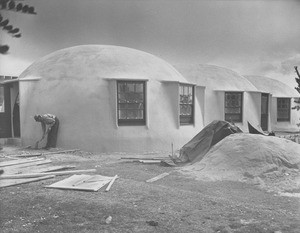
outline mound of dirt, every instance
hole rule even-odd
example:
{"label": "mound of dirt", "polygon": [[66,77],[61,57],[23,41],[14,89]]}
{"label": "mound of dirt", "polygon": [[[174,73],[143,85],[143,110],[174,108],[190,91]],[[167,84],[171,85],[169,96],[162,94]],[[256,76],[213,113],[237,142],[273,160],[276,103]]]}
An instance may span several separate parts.
{"label": "mound of dirt", "polygon": [[285,191],[300,190],[300,144],[284,139],[276,137],[271,137],[253,134],[240,133],[231,135],[227,137],[215,145],[204,157],[201,161],[185,167],[181,167],[181,171],[198,179],[205,180],[224,180],[241,181],[259,185],[271,191]]}

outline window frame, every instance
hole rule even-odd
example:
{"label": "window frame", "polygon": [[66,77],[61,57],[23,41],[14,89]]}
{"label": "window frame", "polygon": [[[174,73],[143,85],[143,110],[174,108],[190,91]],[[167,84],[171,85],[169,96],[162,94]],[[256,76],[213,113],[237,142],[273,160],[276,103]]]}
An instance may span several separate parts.
{"label": "window frame", "polygon": [[[243,109],[244,99],[243,92],[225,92],[224,97],[224,117],[225,121],[237,123],[242,123],[243,121]],[[237,95],[241,96],[241,103],[239,107],[227,107],[226,104],[226,96],[229,94],[233,95]],[[240,109],[240,113],[226,113],[226,108],[236,108]],[[233,120],[228,117],[229,116],[239,116],[239,119],[237,120]]]}
{"label": "window frame", "polygon": [[[180,125],[190,125],[194,124],[194,120],[195,102],[195,85],[190,84],[180,83],[179,86],[179,121]],[[181,87],[185,87],[192,88],[192,103],[182,103],[181,100]],[[189,115],[185,115],[181,114],[181,106],[191,106],[191,114]]]}
{"label": "window frame", "polygon": [[[291,118],[291,98],[289,98],[285,97],[287,98],[277,98],[277,122],[290,122]],[[288,107],[285,109],[288,109],[288,114],[287,118],[283,118],[279,117],[279,101],[281,101],[282,100],[288,100]]]}
{"label": "window frame", "polygon": [[[146,94],[147,82],[143,80],[118,80],[116,81],[117,89],[117,120],[118,126],[141,126],[146,125],[146,107],[147,109],[146,100]],[[123,110],[126,109],[126,110],[131,109],[136,109],[134,108],[120,108],[120,104],[123,104],[119,102],[119,93],[121,93],[119,89],[119,85],[120,83],[133,84],[142,84],[143,90],[143,103],[142,101],[143,107],[142,111],[143,109],[142,119],[121,119],[120,116],[120,110],[123,109]]]}

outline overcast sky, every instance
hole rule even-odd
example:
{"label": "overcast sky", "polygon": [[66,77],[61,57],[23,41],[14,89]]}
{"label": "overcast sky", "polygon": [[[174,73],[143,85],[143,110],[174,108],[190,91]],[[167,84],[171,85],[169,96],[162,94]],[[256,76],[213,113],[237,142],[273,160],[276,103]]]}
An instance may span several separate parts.
{"label": "overcast sky", "polygon": [[0,55],[0,73],[4,75],[19,75],[26,67],[39,58],[59,49],[84,44],[106,44],[130,47],[151,53],[173,64],[197,64],[201,63],[212,64],[230,68],[242,74],[252,74],[263,75],[283,80],[293,84],[295,75],[293,67],[296,65],[300,66],[300,0],[212,0],[208,1],[194,0],[23,0],[36,8],[37,15],[28,15],[12,12],[1,12],[2,15],[8,16],[11,22],[22,30],[22,38],[18,39],[12,38],[1,31],[1,43],[10,45],[10,51],[8,55]]}

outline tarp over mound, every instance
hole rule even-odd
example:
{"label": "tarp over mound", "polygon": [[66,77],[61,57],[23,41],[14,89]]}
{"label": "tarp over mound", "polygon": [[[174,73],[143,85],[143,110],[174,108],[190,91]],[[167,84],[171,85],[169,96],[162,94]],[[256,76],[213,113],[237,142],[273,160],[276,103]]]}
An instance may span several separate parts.
{"label": "tarp over mound", "polygon": [[256,178],[269,187],[276,183],[280,180],[282,188],[285,184],[285,191],[290,188],[294,189],[298,186],[300,187],[299,171],[300,165],[300,144],[284,139],[276,137],[267,137],[262,135],[241,133],[242,134],[234,134],[227,137],[214,146],[204,157],[201,161],[182,168],[183,171],[199,179],[218,180],[229,180],[238,181],[253,180]]}
{"label": "tarp over mound", "polygon": [[186,144],[181,148],[180,153],[179,159],[183,162],[189,162],[193,163],[201,160],[210,149],[214,145],[226,137],[231,134],[238,133],[242,132],[242,130],[226,121],[221,121],[215,120],[208,125]]}

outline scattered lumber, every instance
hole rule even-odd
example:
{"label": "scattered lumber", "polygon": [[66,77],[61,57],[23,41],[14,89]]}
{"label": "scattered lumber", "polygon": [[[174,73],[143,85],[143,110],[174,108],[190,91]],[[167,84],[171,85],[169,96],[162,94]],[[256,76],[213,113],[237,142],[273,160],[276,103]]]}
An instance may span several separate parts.
{"label": "scattered lumber", "polygon": [[107,193],[109,191],[112,185],[118,177],[119,176],[115,175],[108,185],[106,189],[105,190]]}
{"label": "scattered lumber", "polygon": [[96,172],[96,169],[89,169],[85,170],[77,170],[63,171],[53,172],[35,173],[17,174],[8,175],[4,175],[0,176],[0,179],[18,179],[29,178],[45,176],[50,175],[54,175],[56,176],[63,175],[83,173]]}
{"label": "scattered lumber", "polygon": [[165,177],[169,175],[169,173],[163,173],[146,181],[148,183],[150,183],[156,181]]}
{"label": "scattered lumber", "polygon": [[39,161],[41,161],[45,159],[43,158],[37,158],[35,159],[21,159],[8,161],[0,162],[0,167],[4,167],[9,166],[21,164],[34,162]]}
{"label": "scattered lumber", "polygon": [[47,175],[49,176],[37,177],[39,178],[23,179],[13,180],[9,179],[5,180],[2,180],[0,184],[0,188],[6,187],[13,186],[17,185],[22,184],[33,182],[34,182],[47,179],[53,178],[56,176],[52,175]]}
{"label": "scattered lumber", "polygon": [[13,167],[9,167],[6,169],[4,169],[6,175],[17,174],[35,173],[51,172],[55,171],[68,169],[77,167],[75,166],[68,165],[62,166],[52,166],[44,165],[40,165],[38,166],[18,167],[16,168],[12,166]]}

